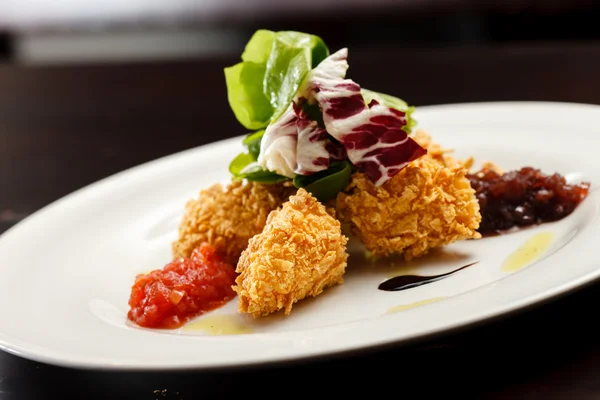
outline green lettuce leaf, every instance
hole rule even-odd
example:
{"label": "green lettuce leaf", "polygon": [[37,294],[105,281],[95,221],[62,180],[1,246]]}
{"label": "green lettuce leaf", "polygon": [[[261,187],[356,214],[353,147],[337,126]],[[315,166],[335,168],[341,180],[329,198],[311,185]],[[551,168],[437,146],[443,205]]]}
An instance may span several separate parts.
{"label": "green lettuce leaf", "polygon": [[328,169],[308,176],[296,175],[293,180],[294,187],[303,188],[316,197],[319,201],[324,203],[333,198],[341,191],[345,189],[349,182],[353,171],[350,162],[346,161],[339,161],[331,164]]}
{"label": "green lettuce leaf", "polygon": [[264,129],[250,134],[243,140],[243,144],[246,148],[246,152],[239,153],[230,163],[229,168],[230,173],[237,179],[248,179],[246,180],[266,183],[275,183],[287,180],[288,178],[269,171],[265,170],[256,163],[260,152],[260,144],[262,137],[264,134]]}
{"label": "green lettuce leaf", "polygon": [[239,122],[247,129],[254,130],[265,128],[271,120],[278,118],[289,105],[298,88],[308,71],[329,55],[329,51],[322,39],[317,36],[299,32],[289,31],[274,32],[267,30],[257,30],[248,43],[242,55],[242,62],[224,69],[229,104]]}
{"label": "green lettuce leaf", "polygon": [[370,104],[371,100],[376,100],[379,104],[402,111],[406,112],[407,121],[407,125],[402,129],[406,132],[410,134],[412,131],[412,129],[417,123],[412,116],[415,109],[415,107],[409,105],[403,100],[393,96],[387,94],[381,93],[366,89],[362,88],[361,93],[364,99],[366,104]]}
{"label": "green lettuce leaf", "polygon": [[227,84],[227,94],[229,103],[238,121],[246,128],[250,130],[260,129],[268,125],[273,112],[269,99],[265,95],[261,86],[256,84],[256,82],[262,82],[265,72],[265,66],[251,62],[242,62],[225,69],[225,76]]}
{"label": "green lettuce leaf", "polygon": [[230,173],[237,179],[246,179],[250,181],[265,183],[275,183],[287,180],[288,178],[269,171],[265,170],[256,163],[256,160],[252,154],[248,153],[241,153],[230,162],[229,169]]}
{"label": "green lettuce leaf", "polygon": [[250,134],[243,140],[243,144],[246,148],[248,153],[253,157],[253,161],[257,160],[260,153],[260,147],[262,138],[266,130],[260,130]]}

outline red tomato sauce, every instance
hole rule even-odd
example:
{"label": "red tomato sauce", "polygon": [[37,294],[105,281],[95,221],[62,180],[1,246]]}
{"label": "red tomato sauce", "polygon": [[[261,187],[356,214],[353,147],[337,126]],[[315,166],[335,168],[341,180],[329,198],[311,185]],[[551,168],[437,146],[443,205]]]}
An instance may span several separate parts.
{"label": "red tomato sauce", "polygon": [[132,288],[129,301],[128,319],[142,327],[173,329],[180,327],[191,319],[204,313],[220,307],[236,296],[232,286],[235,282],[236,275],[235,268],[221,259],[215,252],[215,248],[207,244],[203,244],[193,252],[189,258],[183,258],[174,260],[161,269],[137,276]]}

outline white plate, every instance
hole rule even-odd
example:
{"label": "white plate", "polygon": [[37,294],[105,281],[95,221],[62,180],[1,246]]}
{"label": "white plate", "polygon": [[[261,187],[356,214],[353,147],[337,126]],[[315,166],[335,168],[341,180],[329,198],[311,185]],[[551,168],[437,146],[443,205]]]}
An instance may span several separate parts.
{"label": "white plate", "polygon": [[[402,264],[390,261],[367,267],[359,252],[353,252],[343,285],[328,290],[319,297],[298,303],[289,317],[276,316],[262,320],[236,314],[236,301],[198,319],[222,318],[214,324],[239,325],[245,334],[215,336],[198,329],[164,332],[136,328],[126,323],[127,301],[135,274],[161,267],[170,260],[170,246],[185,202],[211,183],[228,180],[227,163],[241,150],[241,138],[234,138],[180,153],[125,171],[72,194],[44,208],[0,237],[0,348],[23,357],[64,366],[111,369],[169,369],[237,366],[318,356],[406,341],[484,320],[545,300],[594,280],[600,275],[600,252],[595,252],[600,232],[598,221],[600,197],[595,189],[573,214],[561,221],[507,235],[459,243],[418,262],[403,271],[430,274],[445,272],[475,260],[479,263],[444,280],[404,291],[386,292],[377,289],[378,284]],[[455,148],[457,157],[475,156],[479,161],[492,160],[507,169],[530,165],[548,172],[559,172],[574,180],[586,180],[600,186],[599,138],[600,106],[571,104],[510,102],[420,107],[416,113],[419,124],[444,146]],[[501,267],[508,256],[537,232],[553,232],[553,241],[542,258],[518,272],[504,272]],[[403,311],[387,312],[397,306]]]}

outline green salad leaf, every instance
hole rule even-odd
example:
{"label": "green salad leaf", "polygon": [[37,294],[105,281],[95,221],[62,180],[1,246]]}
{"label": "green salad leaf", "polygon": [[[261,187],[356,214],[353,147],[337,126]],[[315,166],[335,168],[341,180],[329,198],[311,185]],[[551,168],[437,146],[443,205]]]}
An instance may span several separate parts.
{"label": "green salad leaf", "polygon": [[243,140],[243,144],[246,148],[246,152],[242,152],[232,160],[229,166],[230,173],[237,179],[245,179],[258,182],[267,183],[275,183],[284,181],[290,178],[279,175],[270,171],[265,170],[256,163],[260,152],[260,144],[262,137],[264,134],[264,129],[250,134]]}
{"label": "green salad leaf", "polygon": [[281,31],[257,30],[246,45],[241,57],[243,61],[224,69],[229,104],[239,122],[247,129],[254,130],[265,128],[271,120],[277,119],[285,110],[291,102],[306,74],[315,66],[329,55],[329,50],[321,38],[314,35],[292,31]]}
{"label": "green salad leaf", "polygon": [[275,34],[272,50],[267,63],[265,77],[263,84],[266,95],[270,98],[271,104],[274,110],[273,120],[277,119],[288,107],[307,73],[329,55],[329,51],[322,39],[317,36],[293,31],[282,31]]}
{"label": "green salad leaf", "polygon": [[260,153],[260,147],[262,138],[266,130],[260,130],[250,134],[243,140],[243,144],[246,148],[248,153],[253,157],[254,161],[257,160]]}
{"label": "green salad leaf", "polygon": [[250,181],[265,183],[276,183],[284,181],[290,178],[282,176],[270,171],[265,170],[257,164],[254,156],[249,153],[241,153],[230,162],[229,169],[230,173],[237,179],[246,179]]}
{"label": "green salad leaf", "polygon": [[362,88],[360,93],[362,94],[366,104],[370,104],[371,100],[375,100],[382,105],[402,111],[406,112],[407,121],[407,125],[402,129],[406,132],[410,134],[412,131],[412,129],[417,123],[412,116],[415,109],[415,107],[409,105],[403,100],[393,96],[387,94],[381,93],[366,89]]}
{"label": "green salad leaf", "polygon": [[334,197],[341,191],[345,189],[349,182],[353,171],[350,162],[346,161],[336,161],[330,165],[328,169],[308,176],[296,175],[293,180],[293,184],[298,188],[303,188],[313,195],[321,202],[326,202]]}
{"label": "green salad leaf", "polygon": [[265,66],[251,62],[242,62],[225,69],[225,76],[227,83],[227,94],[230,105],[238,121],[247,129],[252,130],[263,128],[267,126],[273,113],[273,110],[269,100],[265,95],[261,86],[256,84],[256,82],[262,82],[265,72]]}

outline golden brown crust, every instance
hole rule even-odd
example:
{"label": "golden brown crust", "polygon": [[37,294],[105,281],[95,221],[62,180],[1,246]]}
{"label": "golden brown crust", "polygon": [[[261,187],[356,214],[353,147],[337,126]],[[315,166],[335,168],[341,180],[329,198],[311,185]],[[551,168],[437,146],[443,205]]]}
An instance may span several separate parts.
{"label": "golden brown crust", "polygon": [[270,213],[264,231],[250,239],[247,249],[243,251],[237,266],[238,275],[234,289],[239,294],[238,310],[258,318],[283,309],[286,316],[290,313],[294,303],[306,297],[319,295],[327,287],[342,283],[347,263],[346,243],[348,239],[342,235],[340,222],[327,212],[324,206],[320,203],[304,189],[299,189],[297,194],[293,196],[279,209]]}
{"label": "golden brown crust", "polygon": [[179,225],[178,238],[172,245],[172,251],[175,258],[189,256],[193,250],[203,242],[210,243],[233,264],[237,263],[238,258],[247,245],[250,238],[256,234],[261,232],[265,225],[269,213],[281,205],[296,189],[285,184],[264,184],[234,180],[229,184],[225,186],[217,184],[201,191],[198,198],[187,201],[183,218]]}
{"label": "golden brown crust", "polygon": [[414,161],[382,186],[377,187],[362,173],[354,174],[347,189],[338,195],[336,203],[338,215],[341,220],[350,224],[352,233],[363,241],[367,249],[375,255],[388,255],[394,253],[402,253],[407,260],[426,254],[432,248],[451,243],[455,241],[482,237],[477,231],[481,219],[479,205],[469,181],[466,177],[468,163],[454,160],[438,146],[426,141],[427,137],[420,136],[421,144],[428,149],[428,154]]}

